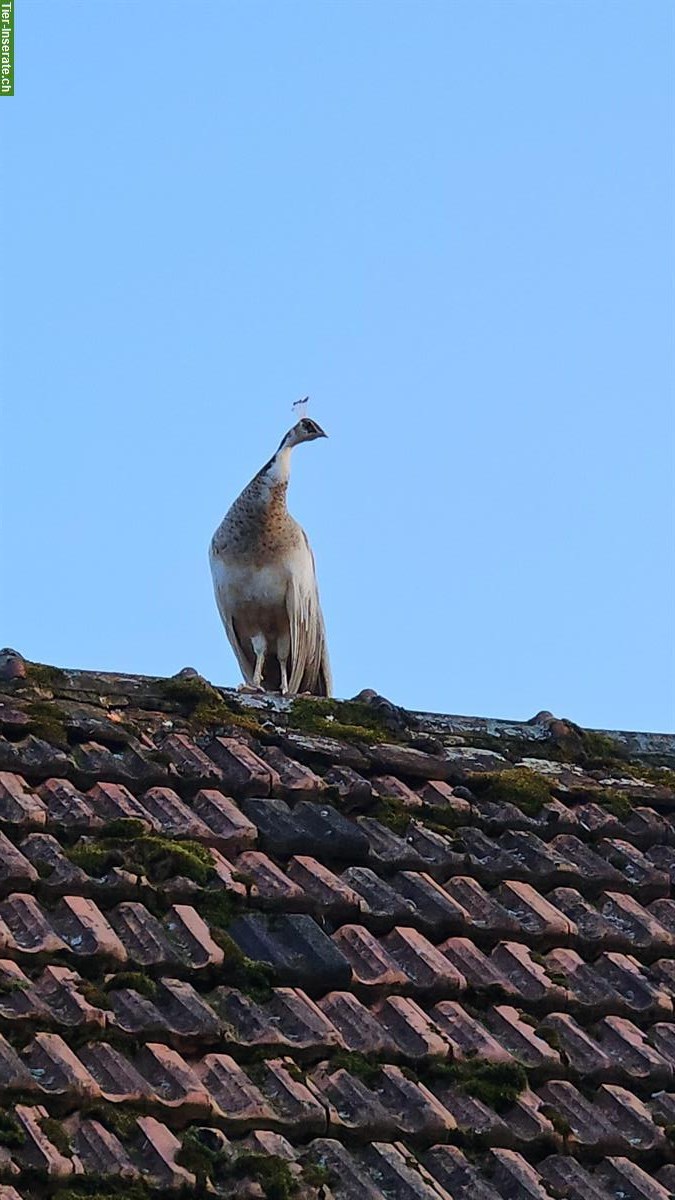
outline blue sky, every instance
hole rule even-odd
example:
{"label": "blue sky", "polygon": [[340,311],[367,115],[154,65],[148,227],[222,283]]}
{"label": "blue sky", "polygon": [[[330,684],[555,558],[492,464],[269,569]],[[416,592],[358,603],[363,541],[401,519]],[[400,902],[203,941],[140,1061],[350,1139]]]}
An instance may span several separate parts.
{"label": "blue sky", "polygon": [[207,561],[208,540],[232,499],[276,447],[302,394],[330,438],[295,450],[289,503],[314,545],[338,695],[370,687],[411,708],[527,719],[543,707],[589,726],[667,730],[673,723],[673,5],[667,1],[493,0],[219,2],[20,0],[16,36],[16,97],[0,101],[3,155],[2,329],[4,370],[0,640],[34,659],[78,667],[169,674],[190,663],[218,684],[240,680],[215,609]]}

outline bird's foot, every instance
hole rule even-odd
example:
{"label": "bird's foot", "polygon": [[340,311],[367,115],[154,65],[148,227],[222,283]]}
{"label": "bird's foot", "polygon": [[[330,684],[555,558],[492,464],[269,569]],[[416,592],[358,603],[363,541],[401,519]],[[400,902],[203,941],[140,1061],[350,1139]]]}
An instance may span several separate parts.
{"label": "bird's foot", "polygon": [[262,686],[243,683],[237,686],[237,691],[241,693],[258,695],[259,694],[264,694],[265,690]]}

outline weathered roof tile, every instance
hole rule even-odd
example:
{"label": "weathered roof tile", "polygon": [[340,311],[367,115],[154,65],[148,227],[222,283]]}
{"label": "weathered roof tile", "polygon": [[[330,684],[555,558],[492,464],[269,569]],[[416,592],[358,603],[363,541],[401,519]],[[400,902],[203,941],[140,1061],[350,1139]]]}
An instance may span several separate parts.
{"label": "weathered roof tile", "polygon": [[[0,744],[0,1108],[21,1098],[23,1142],[0,1146],[0,1175],[31,1194],[35,1174],[146,1177],[152,1188],[262,1200],[269,1155],[283,1191],[294,1181],[306,1200],[663,1200],[675,1183],[669,1128],[675,1124],[675,790],[667,770],[639,778],[642,763],[675,762],[675,742],[655,735],[587,735],[543,713],[528,724],[405,713],[368,692],[356,699],[369,707],[359,743],[293,731],[293,701],[252,695],[194,708],[207,684],[198,680],[175,698],[161,680],[49,671],[37,692],[41,705],[53,694],[59,729],[65,720],[71,751],[41,740],[50,722],[36,722],[25,705],[37,694],[30,667],[1,685],[0,722],[9,739]],[[518,790],[525,771],[536,772],[554,794],[535,812],[522,811]],[[176,874],[143,852],[186,838]],[[317,702],[317,728],[335,714],[335,733],[355,719],[338,701]],[[90,876],[70,857],[75,838],[106,868]],[[475,771],[508,771],[502,798],[487,794]],[[160,837],[133,855],[138,824],[105,828],[120,817],[140,824]],[[588,768],[588,753],[608,763]]]}
{"label": "weathered roof tile", "polygon": [[244,850],[255,845],[257,834],[256,827],[230,799],[213,789],[205,789],[198,792],[193,803],[193,809],[211,833],[213,844],[225,854],[230,855]]}
{"label": "weathered roof tile", "polygon": [[305,914],[281,914],[268,918],[262,914],[251,913],[236,918],[230,927],[231,936],[246,955],[253,959],[271,964],[282,983],[299,984],[307,989],[321,992],[348,985],[351,979],[351,968],[337,944],[324,933],[310,916]]}

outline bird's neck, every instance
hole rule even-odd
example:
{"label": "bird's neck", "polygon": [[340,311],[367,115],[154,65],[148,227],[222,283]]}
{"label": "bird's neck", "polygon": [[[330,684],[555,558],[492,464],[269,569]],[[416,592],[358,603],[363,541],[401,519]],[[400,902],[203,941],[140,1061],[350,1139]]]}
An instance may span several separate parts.
{"label": "bird's neck", "polygon": [[252,499],[255,507],[264,509],[268,515],[275,512],[281,515],[286,509],[286,496],[290,473],[290,467],[291,447],[286,447],[282,445],[271,460],[262,468],[249,487]]}
{"label": "bird's neck", "polygon": [[262,481],[272,488],[282,485],[287,486],[290,475],[291,447],[282,444],[279,449],[263,470],[261,474]]}

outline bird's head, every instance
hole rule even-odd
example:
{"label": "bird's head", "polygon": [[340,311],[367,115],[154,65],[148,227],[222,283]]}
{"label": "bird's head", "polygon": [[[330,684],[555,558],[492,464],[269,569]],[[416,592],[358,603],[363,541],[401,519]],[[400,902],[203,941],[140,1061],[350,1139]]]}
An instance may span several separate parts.
{"label": "bird's head", "polygon": [[303,442],[314,440],[318,438],[326,437],[327,435],[316,422],[307,417],[304,417],[293,426],[284,439],[282,445],[292,447]]}

